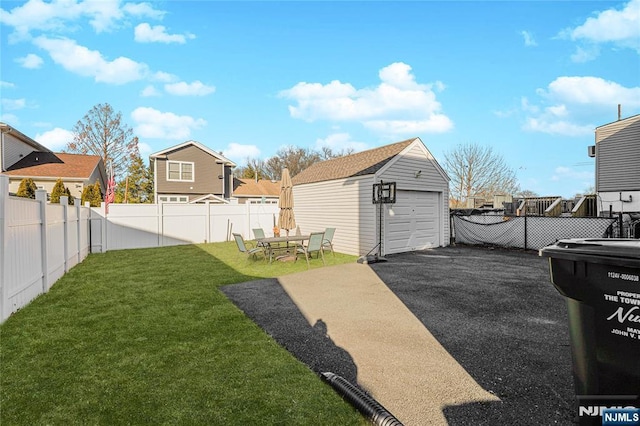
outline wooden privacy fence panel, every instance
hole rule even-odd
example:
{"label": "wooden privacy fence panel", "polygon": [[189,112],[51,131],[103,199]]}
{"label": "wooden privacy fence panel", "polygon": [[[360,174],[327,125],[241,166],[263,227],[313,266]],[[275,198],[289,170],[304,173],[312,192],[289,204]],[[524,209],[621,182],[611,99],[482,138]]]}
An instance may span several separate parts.
{"label": "wooden privacy fence panel", "polygon": [[83,260],[89,254],[89,208],[79,206],[80,200],[76,200],[77,206],[67,206],[67,197],[61,197],[61,204],[46,204],[46,191],[41,190],[37,191],[37,200],[8,196],[8,178],[0,175],[0,321],[6,320],[10,315],[26,305],[38,295],[48,291],[55,281],[72,267]]}

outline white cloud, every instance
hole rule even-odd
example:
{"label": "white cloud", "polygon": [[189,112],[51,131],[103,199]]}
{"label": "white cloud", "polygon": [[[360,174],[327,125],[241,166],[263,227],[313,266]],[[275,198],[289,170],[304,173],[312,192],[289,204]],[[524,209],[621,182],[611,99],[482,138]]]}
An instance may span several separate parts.
{"label": "white cloud", "polygon": [[0,81],[0,87],[7,88],[15,88],[15,84],[10,82],[4,81]]}
{"label": "white cloud", "polygon": [[521,31],[520,33],[523,37],[525,45],[525,46],[532,47],[537,46],[537,43],[534,38],[533,34],[532,34],[528,31]]}
{"label": "white cloud", "polygon": [[49,53],[53,61],[69,71],[82,76],[92,77],[98,82],[113,84],[123,84],[143,79],[149,72],[147,65],[143,63],[139,63],[125,57],[119,57],[111,61],[106,60],[101,53],[79,45],[73,40],[65,38],[49,38],[41,36],[33,40],[35,44]]}
{"label": "white cloud", "polygon": [[138,142],[138,147],[141,158],[142,158],[146,160],[147,158],[153,151],[150,145],[146,143],[142,142]]}
{"label": "white cloud", "polygon": [[166,92],[173,95],[180,96],[204,96],[215,92],[215,86],[208,86],[199,81],[195,81],[190,84],[183,82],[168,84],[164,86]]}
{"label": "white cloud", "polygon": [[172,74],[160,71],[154,73],[150,78],[154,81],[165,83],[169,83],[178,80],[178,77]]}
{"label": "white cloud", "polygon": [[73,27],[73,23],[83,18],[87,18],[96,32],[109,31],[128,16],[145,17],[161,19],[165,12],[154,9],[150,3],[127,3],[121,6],[121,0],[102,0],[98,1],[90,0],[81,1],[75,0],[54,0],[47,2],[40,0],[30,0],[25,3],[10,10],[0,9],[0,22],[15,29],[8,39],[12,42],[29,39],[31,32],[35,30],[44,31],[67,32]]}
{"label": "white cloud", "polygon": [[25,108],[26,104],[26,100],[24,98],[18,99],[14,99],[2,98],[0,100],[2,107],[2,109],[6,111],[19,110]]}
{"label": "white cloud", "polygon": [[[583,24],[576,27],[566,29],[559,34],[563,37],[569,38],[572,40],[585,42],[591,44],[598,44],[611,43],[617,47],[630,48],[635,50],[640,54],[640,0],[630,0],[622,9],[618,10],[614,8],[596,13],[594,17],[589,17]],[[574,59],[586,59],[590,57],[579,52],[574,55]],[[595,53],[597,57],[597,51],[593,51],[591,57]]]}
{"label": "white cloud", "polygon": [[227,147],[223,152],[223,155],[237,163],[241,162],[249,158],[259,158],[261,153],[259,148],[254,145],[244,145],[236,143],[229,143]]}
{"label": "white cloud", "polygon": [[43,145],[55,152],[60,151],[65,147],[67,143],[73,141],[74,136],[73,132],[60,128],[55,128],[40,134],[36,134],[34,139]]}
{"label": "white cloud", "polygon": [[150,107],[139,107],[134,110],[131,115],[132,119],[137,123],[134,129],[135,133],[140,137],[161,139],[178,140],[187,140],[190,136],[192,130],[202,128],[207,124],[205,120],[200,118],[197,119],[189,116],[180,116],[170,112],[162,112]]}
{"label": "white cloud", "polygon": [[583,136],[593,134],[595,129],[595,125],[580,125],[566,121],[561,120],[559,121],[544,117],[537,118],[529,117],[524,126],[525,130],[550,134],[554,135],[575,136]]}
{"label": "white cloud", "polygon": [[43,63],[43,59],[39,56],[34,54],[29,54],[24,57],[17,58],[15,61],[25,68],[30,69],[36,69],[41,67]]}
{"label": "white cloud", "polygon": [[335,80],[327,84],[301,82],[289,89],[280,92],[279,96],[296,101],[296,105],[290,105],[289,110],[292,117],[312,122],[318,120],[341,121],[357,121],[372,129],[384,132],[395,132],[402,133],[416,130],[432,132],[442,132],[450,130],[453,126],[452,121],[441,113],[441,105],[436,99],[433,89],[444,90],[444,84],[439,81],[432,84],[421,84],[417,83],[409,65],[399,62],[383,68],[379,71],[380,84],[373,88],[357,89],[350,84]]}
{"label": "white cloud", "polygon": [[585,186],[593,185],[595,176],[593,171],[577,171],[568,167],[560,166],[555,169],[554,174],[551,178],[552,181],[560,181],[570,179],[577,180],[581,180]]}
{"label": "white cloud", "polygon": [[596,45],[592,45],[587,47],[577,47],[575,53],[571,55],[571,60],[576,63],[585,63],[593,60],[598,57],[600,53],[600,48]]}
{"label": "white cloud", "polygon": [[154,86],[150,85],[148,85],[141,91],[140,95],[143,97],[150,97],[161,96],[161,92],[158,91]]}
{"label": "white cloud", "polygon": [[182,44],[186,43],[187,38],[192,39],[196,37],[191,34],[168,34],[165,27],[161,25],[151,27],[148,23],[142,23],[135,27],[134,33],[135,37],[135,41],[142,43],[150,43],[154,42],[167,43],[177,43]]}
{"label": "white cloud", "polygon": [[602,116],[614,111],[617,104],[623,104],[631,110],[640,109],[640,87],[625,87],[617,83],[597,77],[587,76],[563,76],[555,79],[544,89],[538,89],[539,105],[531,104],[525,97],[522,101],[522,109],[527,115],[523,129],[530,131],[569,136],[579,136],[593,134],[596,126],[594,119],[602,125]]}
{"label": "white cloud", "polygon": [[355,152],[366,150],[368,147],[366,143],[352,140],[350,135],[347,133],[335,133],[330,135],[323,139],[317,139],[315,144],[317,148],[327,147],[336,152],[340,152],[344,150],[352,150]]}
{"label": "white cloud", "polygon": [[19,118],[16,115],[12,114],[0,114],[0,121],[14,126],[18,126],[20,122]]}
{"label": "white cloud", "polygon": [[635,107],[640,106],[640,87],[630,88],[623,87],[620,84],[597,77],[575,77],[562,76],[550,83],[546,92],[542,91],[545,96],[562,101],[570,103],[597,106],[604,106],[609,107],[618,103]]}

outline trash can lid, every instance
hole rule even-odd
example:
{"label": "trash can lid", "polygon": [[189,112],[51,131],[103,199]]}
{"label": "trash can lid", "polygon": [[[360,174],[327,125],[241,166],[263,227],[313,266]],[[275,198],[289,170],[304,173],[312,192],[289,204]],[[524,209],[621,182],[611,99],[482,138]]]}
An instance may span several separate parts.
{"label": "trash can lid", "polygon": [[557,254],[564,253],[581,254],[632,259],[640,259],[640,240],[626,239],[564,239],[558,241],[554,244],[540,250],[540,255],[545,256],[552,257]]}

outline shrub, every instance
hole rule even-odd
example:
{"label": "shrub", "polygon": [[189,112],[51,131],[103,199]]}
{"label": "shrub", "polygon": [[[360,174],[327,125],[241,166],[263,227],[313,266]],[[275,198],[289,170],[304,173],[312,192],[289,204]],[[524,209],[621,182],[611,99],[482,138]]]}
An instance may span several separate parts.
{"label": "shrub", "polygon": [[62,180],[62,179],[58,178],[52,190],[50,197],[50,202],[59,204],[60,202],[60,196],[66,195],[66,189]]}
{"label": "shrub", "polygon": [[20,197],[35,199],[35,195],[36,193],[37,187],[35,183],[32,178],[25,178],[21,180],[21,181],[16,195]]}

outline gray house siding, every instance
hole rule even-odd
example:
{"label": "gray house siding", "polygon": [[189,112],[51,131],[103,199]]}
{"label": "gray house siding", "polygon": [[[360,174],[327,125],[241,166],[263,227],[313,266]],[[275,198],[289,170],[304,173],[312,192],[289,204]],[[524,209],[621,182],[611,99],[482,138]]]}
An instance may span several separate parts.
{"label": "gray house siding", "polygon": [[36,150],[36,148],[29,144],[22,141],[10,134],[3,134],[3,150],[2,154],[3,158],[3,171],[4,171],[27,155]]}
{"label": "gray house siding", "polygon": [[373,179],[373,175],[342,179],[293,186],[294,199],[294,210],[296,221],[303,234],[316,231],[322,231],[328,227],[336,227],[333,244],[336,251],[354,255],[363,254],[374,248],[376,231],[374,218],[376,211],[371,199]]}
{"label": "gray house siding", "polygon": [[[197,198],[202,195],[211,194],[222,196],[228,193],[228,188],[225,190],[224,184],[225,180],[225,166],[215,158],[209,154],[194,146],[187,146],[167,154],[167,159],[157,158],[156,160],[157,174],[155,178],[157,179],[157,190],[158,194],[181,194],[189,196],[190,200]],[[179,182],[167,180],[167,167],[168,161],[193,162],[194,182],[187,181]]]}
{"label": "gray house siding", "polygon": [[640,190],[640,115],[602,126],[596,129],[596,188],[597,192],[634,191]]}
{"label": "gray house siding", "polygon": [[[373,184],[381,181],[394,181],[400,194],[417,201],[408,207],[411,213],[409,222],[412,226],[426,217],[430,228],[437,236],[432,239],[434,245],[449,245],[448,196],[448,179],[446,175],[420,140],[417,139],[375,173],[361,176],[294,185],[294,209],[296,220],[303,233],[323,230],[327,227],[335,227],[334,246],[337,251],[354,255],[365,255],[377,246],[379,214],[377,206],[372,201]],[[389,234],[389,229],[383,229],[382,254],[385,254],[385,243],[391,238],[401,236],[400,244],[395,244],[393,252],[425,248],[430,245],[423,243],[423,222],[418,224],[419,231],[414,235],[409,227],[402,228],[402,233]],[[398,225],[398,217],[393,210],[394,204],[383,205],[383,227],[389,224],[390,229]],[[425,199],[430,202],[428,208],[423,209]],[[418,243],[412,244],[413,237],[417,237]],[[416,177],[418,169],[420,174]]]}

